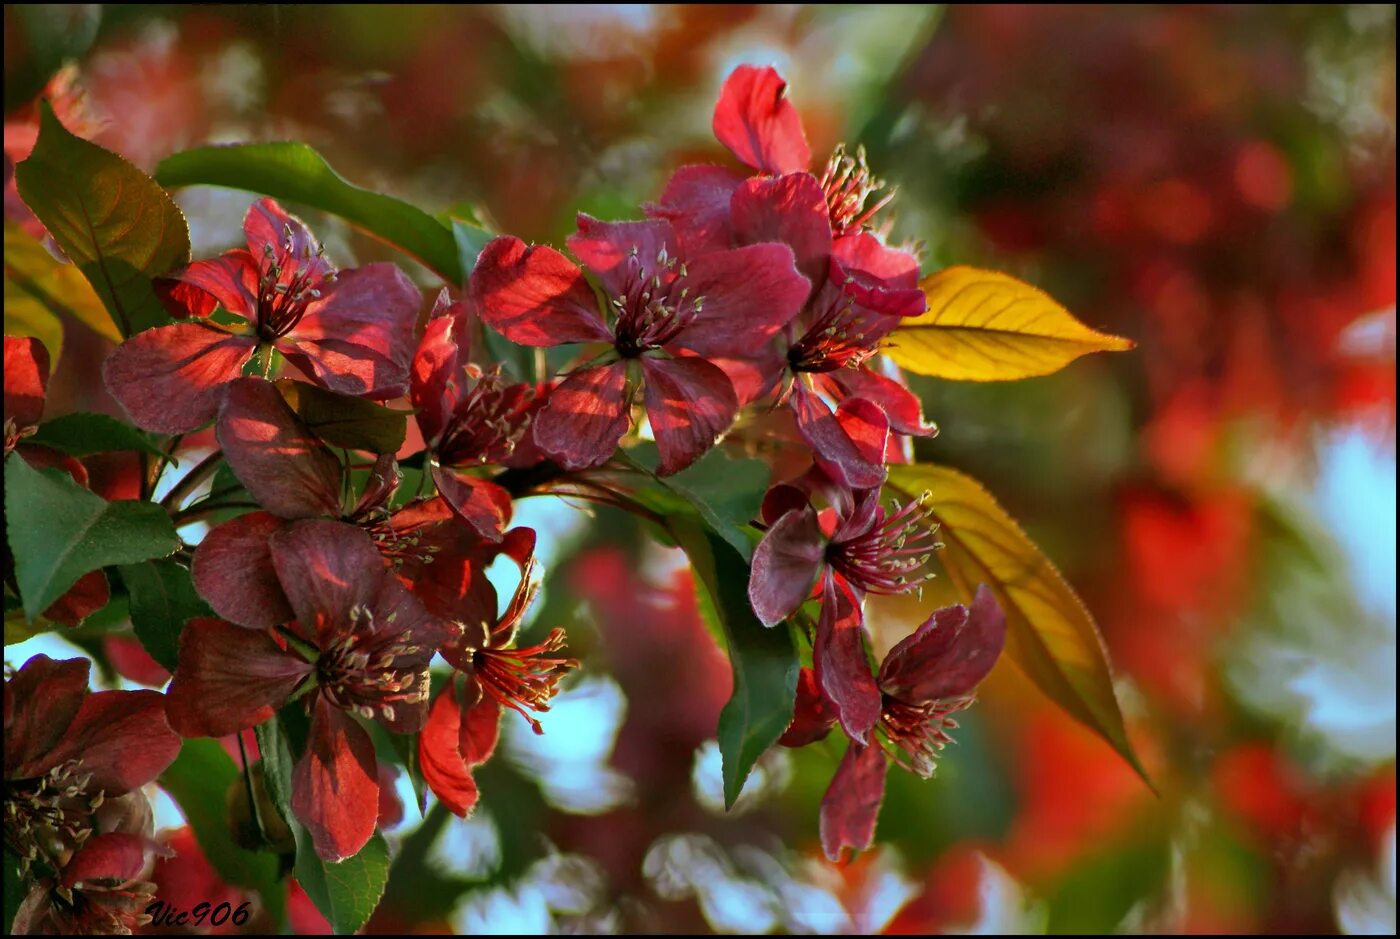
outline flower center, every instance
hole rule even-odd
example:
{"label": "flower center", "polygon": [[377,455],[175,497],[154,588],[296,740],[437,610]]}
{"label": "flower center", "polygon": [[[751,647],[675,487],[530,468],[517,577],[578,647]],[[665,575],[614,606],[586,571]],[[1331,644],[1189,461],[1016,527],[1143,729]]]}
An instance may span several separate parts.
{"label": "flower center", "polygon": [[512,709],[523,716],[538,735],[543,732],[541,725],[525,711],[545,712],[549,711],[549,702],[558,690],[558,682],[568,670],[580,666],[578,660],[551,656],[565,645],[565,631],[555,627],[543,643],[522,649],[479,648],[473,654],[474,673],[484,693],[489,695],[501,705]]}
{"label": "flower center", "polygon": [[876,213],[894,198],[894,190],[887,192],[868,208],[864,205],[868,198],[884,189],[884,182],[874,177],[868,167],[863,146],[857,148],[855,158],[848,155],[843,145],[838,145],[828,162],[820,181],[827,205],[833,236],[838,238],[863,228]]}
{"label": "flower center", "polygon": [[931,522],[932,510],[926,506],[929,494],[925,493],[900,508],[892,502],[890,513],[877,507],[870,527],[866,531],[845,540],[832,543],[827,550],[829,562],[850,584],[868,593],[897,594],[917,589],[934,576],[932,571],[910,577],[926,564],[937,543]]}
{"label": "flower center", "polygon": [[20,859],[21,874],[25,874],[34,861],[39,860],[56,870],[63,866],[72,852],[82,845],[92,833],[92,815],[104,802],[104,793],[100,790],[94,794],[87,791],[92,775],[81,773],[81,760],[69,760],[54,767],[45,774],[34,779],[10,781],[6,783],[4,814],[5,843]]}
{"label": "flower center", "polygon": [[321,298],[323,291],[335,280],[335,273],[323,258],[323,249],[319,248],[313,253],[309,246],[303,246],[301,258],[295,258],[292,231],[286,229],[281,262],[273,244],[264,244],[258,283],[256,328],[260,337],[269,340],[284,336],[297,325],[312,302]]}
{"label": "flower center", "polygon": [[[330,703],[368,718],[380,716],[389,721],[396,720],[396,705],[417,703],[427,700],[429,690],[426,669],[406,668],[397,664],[401,658],[417,655],[423,649],[412,642],[412,633],[408,629],[398,633],[376,631],[372,612],[362,607],[351,609],[351,623],[349,629],[324,650],[317,662],[318,678],[323,692]],[[385,625],[391,625],[396,615],[391,613]]]}
{"label": "flower center", "polygon": [[646,350],[656,348],[672,340],[698,317],[703,307],[703,296],[692,296],[685,282],[687,275],[686,265],[675,258],[670,257],[664,248],[658,253],[654,272],[648,277],[634,246],[627,260],[623,262],[626,267],[623,293],[610,299],[618,317],[615,329],[616,349],[625,358],[637,357]]}
{"label": "flower center", "polygon": [[788,350],[789,367],[795,372],[827,372],[846,367],[858,367],[875,354],[880,337],[886,331],[877,316],[857,309],[853,298],[833,284],[828,284],[813,301],[815,315],[806,332]]}
{"label": "flower center", "polygon": [[501,366],[497,365],[485,373],[475,366],[468,366],[467,377],[475,380],[471,388],[458,403],[436,446],[436,451],[441,464],[451,466],[499,463],[510,457],[531,423],[531,415],[527,412],[535,396],[535,388],[524,384],[507,384],[501,374]]}
{"label": "flower center", "polygon": [[905,769],[927,778],[933,774],[939,753],[952,739],[948,732],[959,727],[951,715],[970,706],[974,700],[972,696],[929,702],[915,705],[885,694],[883,701],[880,726],[889,740],[898,749],[890,752],[896,763]]}
{"label": "flower center", "polygon": [[157,885],[152,882],[135,880],[122,883],[109,880],[105,882],[86,882],[75,884],[70,888],[56,883],[51,892],[53,921],[65,932],[78,935],[131,935],[136,929],[150,924],[154,918],[145,911],[155,896]]}

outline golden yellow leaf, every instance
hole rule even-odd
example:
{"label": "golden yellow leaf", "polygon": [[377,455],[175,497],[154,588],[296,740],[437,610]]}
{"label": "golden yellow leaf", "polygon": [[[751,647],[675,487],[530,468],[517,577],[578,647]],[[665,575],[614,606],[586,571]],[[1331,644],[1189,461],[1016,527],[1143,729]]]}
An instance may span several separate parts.
{"label": "golden yellow leaf", "polygon": [[1045,293],[1008,275],[957,265],[929,276],[921,282],[929,307],[927,313],[906,319],[887,339],[882,351],[899,365],[913,372],[947,379],[980,381],[1013,380],[1053,373],[1080,356],[1096,351],[1122,351],[1133,348],[1131,340],[1091,330]]}
{"label": "golden yellow leaf", "polygon": [[979,482],[953,469],[930,465],[890,465],[888,487],[907,499],[928,490],[943,547],[938,556],[965,603],[971,601],[979,584],[986,583],[995,593],[1007,617],[1007,655],[1041,690],[1070,714],[1102,736],[1147,780],[1126,733],[1113,685],[1105,648],[1093,618],[1061,574]]}

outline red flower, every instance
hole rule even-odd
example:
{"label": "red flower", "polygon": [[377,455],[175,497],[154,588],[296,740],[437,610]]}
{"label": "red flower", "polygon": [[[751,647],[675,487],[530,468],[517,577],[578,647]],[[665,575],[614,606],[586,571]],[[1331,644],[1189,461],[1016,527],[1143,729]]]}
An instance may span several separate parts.
{"label": "red flower", "polygon": [[162,433],[184,433],[215,417],[226,384],[237,378],[255,350],[275,348],[312,380],[333,391],[380,400],[405,393],[414,326],[422,298],[417,289],[395,265],[380,263],[337,273],[308,229],[269,198],[250,207],[244,225],[248,248],[232,250],[215,259],[194,262],[160,285],[169,309],[178,317],[205,318],[219,305],[249,323],[245,332],[235,333],[208,322],[183,322],[151,329],[127,339],[103,364],[107,387],[139,427]]}
{"label": "red flower", "polygon": [[927,303],[917,286],[919,263],[911,252],[889,248],[866,228],[874,213],[889,202],[891,194],[865,205],[884,186],[870,174],[861,150],[854,158],[838,147],[820,179],[806,171],[810,156],[796,111],[785,98],[786,85],[775,70],[742,66],[728,78],[715,111],[715,134],[739,159],[763,174],[746,180],[716,166],[688,166],[677,171],[649,215],[670,220],[686,250],[721,250],[735,245],[778,241],[789,245],[812,287],[803,309],[779,335],[777,345],[754,345],[719,363],[732,377],[742,404],[766,396],[782,385],[782,398],[790,404],[802,436],[826,461],[835,478],[853,488],[874,487],[884,480],[883,466],[862,460],[854,443],[843,435],[822,395],[838,403],[851,397],[869,399],[885,411],[892,429],[904,434],[928,435],[935,429],[923,422],[919,401],[904,386],[867,367],[883,339],[906,317],[923,313]]}
{"label": "red flower", "polygon": [[425,781],[444,804],[457,815],[464,817],[474,808],[478,794],[471,770],[489,759],[495,749],[503,708],[514,710],[528,721],[536,733],[543,733],[541,725],[526,711],[545,712],[563,674],[579,665],[577,660],[554,656],[564,645],[564,631],[556,627],[542,643],[526,648],[511,648],[523,614],[533,600],[538,584],[532,579],[533,559],[527,554],[522,560],[521,581],[504,614],[491,625],[484,618],[459,624],[462,630],[442,647],[442,654],[463,677],[460,693],[456,674],[434,703],[419,742],[419,756]]}
{"label": "red flower", "polygon": [[[87,486],[88,472],[79,460],[40,445],[23,443],[24,439],[34,433],[44,410],[50,366],[48,350],[37,338],[6,336],[4,340],[4,455],[16,451],[27,463],[37,468],[59,468],[69,473],[78,485]],[[110,597],[106,576],[100,569],[84,575],[43,613],[46,618],[67,625],[75,625],[107,604]],[[10,571],[12,564],[6,539],[5,544],[6,570]]]}
{"label": "red flower", "polygon": [[465,303],[449,303],[445,289],[438,298],[414,358],[410,378],[410,392],[417,422],[427,447],[430,471],[438,491],[464,520],[481,530],[482,503],[502,505],[509,516],[509,496],[487,481],[451,472],[447,468],[499,464],[518,465],[542,461],[528,430],[544,400],[533,384],[504,382],[499,366],[486,373],[470,362],[470,326]]}
{"label": "red flower", "polygon": [[88,692],[89,660],[83,659],[55,660],[36,654],[7,681],[4,688],[5,844],[21,858],[24,866],[37,859],[57,870],[95,830],[94,813],[103,805],[155,779],[175,759],[181,742],[166,722],[164,697],[155,691]]}
{"label": "red flower", "polygon": [[[821,596],[821,610],[812,645],[816,676],[850,737],[861,742],[879,719],[880,695],[865,658],[861,604],[866,593],[895,594],[917,589],[932,574],[920,574],[934,546],[934,535],[921,499],[888,510],[879,504],[879,489],[852,492],[832,483],[816,468],[792,483],[775,486],[765,498],[761,514],[770,527],[754,551],[748,595],[756,615],[766,625],[774,625],[789,616],[816,591]],[[812,494],[823,494],[831,505],[820,513],[811,505]]]}
{"label": "red flower", "polygon": [[334,521],[306,520],[289,524],[266,540],[272,563],[294,619],[281,631],[255,631],[209,617],[190,620],[181,635],[178,666],[167,696],[171,726],[183,736],[222,736],[266,721],[291,698],[302,695],[312,716],[308,745],[293,774],[292,812],[309,829],[319,856],[331,861],[357,853],[374,831],[378,802],[378,778],[371,739],[350,714],[375,719],[395,733],[416,733],[427,716],[428,683],[427,664],[448,632],[388,571],[367,533]]}
{"label": "red flower", "polygon": [[155,897],[156,884],[147,880],[154,843],[135,834],[111,833],[92,838],[58,873],[35,884],[16,911],[13,930],[17,935],[75,935],[130,934],[137,928],[149,924],[153,918],[144,912]]}
{"label": "red flower", "polygon": [[[870,845],[883,793],[887,752],[896,764],[926,779],[934,773],[939,752],[952,740],[948,732],[958,727],[952,715],[972,705],[974,689],[992,669],[1005,643],[1005,618],[989,588],[980,586],[971,606],[952,605],[934,612],[917,630],[894,647],[882,662],[877,679],[881,702],[875,736],[867,745],[853,739],[824,797],[820,817],[821,840],[827,856],[836,861],[847,846],[862,850]],[[823,738],[836,721],[811,670],[804,669],[799,681],[794,720],[780,742],[789,746],[800,746]]]}
{"label": "red flower", "polygon": [[661,221],[606,223],[580,214],[578,232],[569,238],[569,248],[601,282],[612,321],[610,325],[581,269],[556,250],[507,237],[492,240],[483,251],[470,280],[485,322],[514,342],[538,347],[581,342],[611,344],[612,353],[571,373],[555,388],[534,422],[534,440],[545,453],[573,470],[606,462],[627,429],[637,373],[641,374],[647,411],[660,455],[660,473],[677,473],[703,454],[730,427],[739,405],[729,378],[709,360],[766,342],[795,314],[809,285],[793,266],[792,252],[784,245],[765,244],[701,253],[682,252],[669,222]]}

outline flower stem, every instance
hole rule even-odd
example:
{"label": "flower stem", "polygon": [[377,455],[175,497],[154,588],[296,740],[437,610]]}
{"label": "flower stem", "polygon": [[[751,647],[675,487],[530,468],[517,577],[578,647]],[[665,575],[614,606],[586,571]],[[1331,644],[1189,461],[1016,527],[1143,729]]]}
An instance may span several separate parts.
{"label": "flower stem", "polygon": [[168,510],[178,507],[179,501],[189,494],[207,477],[215,471],[223,455],[221,450],[215,450],[183,476],[160,501],[160,505]]}

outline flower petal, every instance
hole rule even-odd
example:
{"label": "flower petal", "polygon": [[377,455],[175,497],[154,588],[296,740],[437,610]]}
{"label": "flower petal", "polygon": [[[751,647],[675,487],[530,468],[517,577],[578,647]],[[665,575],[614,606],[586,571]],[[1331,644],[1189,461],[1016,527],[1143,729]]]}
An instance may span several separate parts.
{"label": "flower petal", "polygon": [[84,658],[58,660],[39,654],[30,658],[4,685],[4,764],[7,778],[16,778],[20,768],[36,770],[35,775],[46,771],[52,766],[44,760],[72,722],[87,695],[90,661]]}
{"label": "flower petal", "polygon": [[37,338],[4,336],[4,419],[7,425],[12,422],[18,430],[38,425],[44,410],[50,365],[48,349]]}
{"label": "flower petal", "polygon": [[498,741],[502,712],[501,706],[492,698],[484,696],[469,708],[464,706],[458,741],[460,755],[469,767],[486,763],[494,753]]}
{"label": "flower petal", "polygon": [[140,332],[119,346],[103,363],[103,377],[108,389],[130,417],[142,429],[164,434],[186,433],[215,418],[226,384],[239,376],[257,343],[250,336],[235,336],[199,323],[177,323]]}
{"label": "flower petal", "polygon": [[274,567],[288,601],[304,634],[311,638],[311,630],[317,630],[314,640],[323,647],[330,636],[337,635],[356,619],[351,611],[360,608],[372,610],[381,585],[386,578],[384,562],[370,537],[358,527],[331,520],[303,520],[285,526],[270,537],[269,542]]}
{"label": "flower petal", "polygon": [[91,774],[90,791],[103,790],[108,797],[120,795],[154,780],[178,756],[181,740],[167,722],[167,698],[157,691],[96,691],[86,696],[75,718],[50,756],[57,762],[81,758],[83,775]]}
{"label": "flower petal", "polygon": [[373,743],[364,729],[343,711],[330,705],[319,695],[312,716],[306,750],[294,769],[291,805],[294,815],[310,832],[316,853],[323,860],[333,862],[353,856],[366,844],[374,832],[378,814],[379,789]]}
{"label": "flower petal", "polygon": [[314,667],[295,653],[280,646],[267,631],[255,631],[214,618],[191,619],[180,634],[178,665],[166,694],[166,711],[171,727],[183,737],[223,736],[255,725],[271,718]]}
{"label": "flower petal", "polygon": [[880,720],[882,698],[865,654],[861,610],[849,587],[829,573],[825,579],[821,613],[814,638],[813,653],[814,668],[823,691],[836,710],[842,727],[853,741],[865,744],[869,733]]}
{"label": "flower petal", "polygon": [[844,756],[822,800],[819,824],[821,840],[826,857],[834,862],[840,860],[846,848],[865,850],[872,843],[885,786],[887,763],[881,748],[875,745],[865,746],[852,742]]}
{"label": "flower petal", "polygon": [[796,748],[825,738],[836,722],[836,714],[822,694],[813,669],[803,667],[799,672],[793,719],[777,743],[787,747]]}
{"label": "flower petal", "polygon": [[826,373],[822,377],[838,387],[842,394],[865,399],[873,402],[881,408],[889,419],[890,429],[896,433],[932,437],[937,431],[936,425],[924,422],[920,399],[901,383],[878,373],[866,366],[855,368],[845,368]]}
{"label": "flower petal", "polygon": [[746,165],[767,173],[779,174],[807,170],[811,156],[798,113],[786,96],[787,84],[773,67],[760,68],[746,65],[735,68],[724,84],[714,113],[713,130],[716,138]]}
{"label": "flower petal", "polygon": [[459,340],[464,339],[457,334],[465,331],[456,317],[446,315],[430,319],[413,358],[410,375],[410,400],[416,412],[416,420],[425,442],[431,446],[442,431],[456,404],[457,396],[453,381],[467,360],[460,353]]}
{"label": "flower petal", "polygon": [[818,289],[827,276],[832,250],[832,232],[825,196],[819,183],[811,174],[800,172],[777,177],[754,177],[747,180],[735,191],[730,204],[735,238],[742,244],[776,242],[788,245],[794,253],[797,268],[810,282],[812,290]]}
{"label": "flower petal", "polygon": [[511,516],[512,501],[509,493],[500,486],[487,480],[457,474],[446,468],[434,466],[430,472],[440,494],[456,516],[464,522],[483,539],[492,542],[500,541],[504,528]]}
{"label": "flower petal", "polygon": [[[202,318],[212,312],[212,303],[216,302],[231,313],[250,321],[255,321],[258,308],[258,262],[246,250],[236,249],[212,259],[196,261],[167,277],[156,280],[164,305],[174,316]],[[183,311],[180,315],[172,306]]]}
{"label": "flower petal", "polygon": [[894,647],[886,657],[879,670],[879,685],[884,692],[901,700],[916,704],[969,695],[991,670],[1002,650],[1005,640],[1005,617],[990,588],[981,584],[970,607],[954,605],[935,611],[917,630]]}
{"label": "flower petal", "polygon": [[286,270],[310,270],[322,276],[332,270],[330,263],[321,256],[321,246],[315,237],[300,219],[285,212],[274,199],[266,197],[252,204],[245,216],[244,231],[248,248],[254,258],[263,258],[269,250],[283,271],[283,281],[287,279]]}
{"label": "flower petal", "polygon": [[627,365],[624,360],[574,372],[552,391],[547,404],[538,414],[533,424],[534,441],[545,453],[570,470],[599,465],[611,457],[629,424],[626,390]]}
{"label": "flower petal", "polygon": [[252,512],[227,521],[213,528],[200,543],[193,556],[192,577],[197,590],[219,616],[235,624],[256,629],[270,628],[290,622],[295,616],[283,592],[273,564],[269,539],[286,524],[284,520],[266,512]]}
{"label": "flower petal", "polygon": [[110,588],[105,574],[100,569],[84,575],[42,614],[47,618],[64,625],[77,626],[88,616],[106,606],[110,599]]}
{"label": "flower petal", "polygon": [[689,256],[697,256],[704,252],[726,249],[733,246],[733,235],[730,221],[731,197],[743,179],[725,168],[705,165],[691,165],[678,168],[668,181],[658,203],[645,206],[646,215],[669,221],[684,252]]}
{"label": "flower petal", "polygon": [[404,394],[408,389],[409,368],[415,348],[415,327],[423,296],[396,264],[377,263],[341,272],[326,299],[312,303],[301,320],[278,347],[303,371],[331,391],[377,399],[388,399]]}
{"label": "flower petal", "polygon": [[916,288],[919,276],[919,260],[912,252],[889,247],[868,231],[863,231],[836,240],[832,247],[832,253],[845,269],[860,271],[886,282],[889,287],[899,289]]}
{"label": "flower petal", "polygon": [[237,478],[266,510],[285,519],[341,515],[342,467],[329,448],[304,425],[273,384],[258,378],[241,378],[230,383],[216,426],[216,435],[228,463]]}
{"label": "flower petal", "polygon": [[704,356],[751,356],[797,314],[807,297],[810,285],[806,277],[796,270],[792,250],[783,244],[758,244],[705,254],[688,261],[685,283],[692,295],[703,297],[703,305],[699,313],[676,339],[675,344]]}
{"label": "flower petal", "polygon": [[567,242],[569,249],[586,267],[597,275],[609,297],[625,295],[632,276],[628,263],[634,258],[639,262],[643,278],[648,278],[665,267],[662,258],[674,259],[678,257],[679,245],[669,221],[659,220],[610,222],[596,219],[584,213],[577,213],[577,232],[569,236]]}
{"label": "flower petal", "polygon": [[826,542],[821,531],[817,513],[805,503],[801,509],[785,512],[767,531],[754,550],[748,594],[755,613],[765,626],[773,626],[790,615],[812,595],[814,585],[824,565]]}
{"label": "flower petal", "polygon": [[799,434],[813,447],[815,460],[830,477],[850,489],[868,489],[883,485],[886,473],[884,467],[877,461],[872,461],[851,438],[826,403],[815,393],[799,382],[795,386],[790,400],[796,418]]}
{"label": "flower petal", "polygon": [[102,883],[107,882],[125,883],[140,878],[147,859],[148,839],[132,833],[112,832],[91,837],[61,870],[60,881],[67,888],[90,882]]}
{"label": "flower petal", "polygon": [[479,793],[469,768],[461,756],[458,743],[460,720],[459,708],[455,688],[448,687],[433,701],[428,718],[418,741],[419,764],[424,781],[447,809],[460,817],[468,817],[478,800]]}
{"label": "flower petal", "polygon": [[578,342],[611,341],[612,337],[598,312],[594,295],[581,270],[561,253],[547,246],[528,246],[518,238],[506,236],[494,239],[484,247],[470,278],[472,292],[479,302],[481,319],[511,341],[530,346],[547,346]]}
{"label": "flower petal", "polygon": [[645,357],[641,361],[644,378],[644,394],[648,415],[660,456],[659,475],[671,475],[687,467],[713,446],[732,424],[738,412],[738,402],[731,382],[722,370],[702,358],[682,356],[671,359]]}

